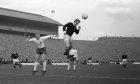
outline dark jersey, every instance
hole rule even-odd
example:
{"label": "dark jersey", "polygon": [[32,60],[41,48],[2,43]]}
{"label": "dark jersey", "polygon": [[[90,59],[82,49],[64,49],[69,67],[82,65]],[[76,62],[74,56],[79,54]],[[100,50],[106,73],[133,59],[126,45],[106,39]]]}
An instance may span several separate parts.
{"label": "dark jersey", "polygon": [[63,31],[66,31],[66,34],[70,36],[72,36],[74,32],[77,34],[79,34],[79,30],[75,27],[77,26],[72,25],[74,24],[70,22],[66,24],[63,26]]}
{"label": "dark jersey", "polygon": [[127,54],[123,54],[122,57],[122,59],[127,59]]}
{"label": "dark jersey", "polygon": [[13,53],[12,52],[11,58],[13,59],[17,59],[19,56],[16,52],[15,54]]}

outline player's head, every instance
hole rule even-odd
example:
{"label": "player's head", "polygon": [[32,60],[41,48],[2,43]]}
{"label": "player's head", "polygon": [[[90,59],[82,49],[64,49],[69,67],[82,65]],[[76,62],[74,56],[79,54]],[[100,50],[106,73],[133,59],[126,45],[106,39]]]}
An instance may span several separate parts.
{"label": "player's head", "polygon": [[36,39],[39,39],[40,38],[40,34],[38,33],[35,34]]}
{"label": "player's head", "polygon": [[15,49],[13,52],[14,54],[17,53]]}
{"label": "player's head", "polygon": [[74,20],[74,25],[76,26],[81,22],[78,18]]}
{"label": "player's head", "polygon": [[123,53],[124,54],[126,54],[124,50]]}

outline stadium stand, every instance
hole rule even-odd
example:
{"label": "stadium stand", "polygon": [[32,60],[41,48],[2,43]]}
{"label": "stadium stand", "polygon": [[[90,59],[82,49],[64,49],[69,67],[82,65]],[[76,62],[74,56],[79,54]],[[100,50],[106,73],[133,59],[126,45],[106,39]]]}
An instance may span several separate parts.
{"label": "stadium stand", "polygon": [[[131,61],[140,61],[140,57],[139,59],[140,54],[139,49],[140,51],[140,38],[119,37],[118,37],[102,37],[104,38],[100,38],[96,41],[87,41],[75,40],[73,43],[78,51],[79,56],[79,60],[84,60],[88,58],[88,57],[92,57],[93,59],[93,61],[105,62],[110,61],[121,61],[121,55],[124,51],[125,52],[128,54],[128,60]],[[0,47],[0,56],[7,59],[10,59],[10,54],[13,50],[17,50],[18,51],[21,58],[26,58],[30,60],[33,60],[35,56],[35,47],[33,43],[26,43],[25,41],[25,37],[20,35],[14,35],[10,34],[0,33],[0,40],[1,38]],[[45,41],[47,45],[46,46],[48,54],[47,58],[50,59],[57,61],[62,61],[66,60],[66,58],[63,54],[64,50],[64,45],[63,40],[59,39],[50,39],[46,41]]]}

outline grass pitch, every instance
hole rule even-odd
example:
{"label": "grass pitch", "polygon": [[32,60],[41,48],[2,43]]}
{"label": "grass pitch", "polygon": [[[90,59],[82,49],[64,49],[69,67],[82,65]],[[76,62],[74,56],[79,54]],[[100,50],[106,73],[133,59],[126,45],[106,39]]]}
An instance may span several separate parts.
{"label": "grass pitch", "polygon": [[42,76],[42,67],[40,66],[39,65],[37,73],[33,76],[32,75],[33,66],[24,66],[20,69],[17,65],[17,67],[15,70],[12,65],[5,64],[7,65],[0,65],[0,84],[140,84],[140,65],[138,65],[128,64],[126,68],[123,68],[122,65],[108,64],[102,64],[98,66],[94,66],[80,65],[77,66],[77,70],[75,71],[72,70],[68,71],[67,70],[67,66],[57,66],[47,65],[47,69],[46,74],[45,76]]}

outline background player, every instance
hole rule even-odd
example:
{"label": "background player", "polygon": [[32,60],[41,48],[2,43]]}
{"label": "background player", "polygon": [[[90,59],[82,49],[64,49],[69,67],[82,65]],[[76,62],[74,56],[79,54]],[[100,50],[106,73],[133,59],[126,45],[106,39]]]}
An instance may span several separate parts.
{"label": "background player", "polygon": [[[81,22],[80,21],[79,19],[75,19],[73,23],[71,22],[68,23],[63,26],[64,36],[64,41],[66,46],[66,50],[64,54],[65,55],[69,56],[69,51],[72,47],[73,49],[72,40],[72,36],[75,31],[76,35],[77,33],[78,35],[81,28],[81,26],[78,27],[78,28],[77,30],[77,25]],[[69,57],[68,56],[68,58],[69,58]]]}
{"label": "background player", "polygon": [[35,42],[37,46],[36,51],[36,59],[35,60],[33,74],[31,75],[34,75],[37,70],[37,68],[39,60],[41,60],[43,63],[43,73],[41,74],[45,75],[46,69],[46,53],[47,55],[46,48],[44,43],[44,39],[45,40],[52,37],[56,37],[56,35],[49,35],[40,37],[40,34],[36,34],[35,37],[36,38],[30,38],[30,36],[28,37],[26,41],[29,42]]}
{"label": "background player", "polygon": [[11,58],[13,62],[13,67],[16,68],[16,65],[19,65],[20,69],[22,65],[19,60],[19,56],[17,52],[15,51],[11,54]]}
{"label": "background player", "polygon": [[88,60],[89,65],[92,65],[92,57],[89,57]]}
{"label": "background player", "polygon": [[123,51],[122,58],[122,62],[124,69],[126,66],[127,58],[127,54],[124,52]]}
{"label": "background player", "polygon": [[70,70],[70,66],[74,65],[73,66],[73,70],[76,70],[76,63],[78,59],[78,55],[77,50],[73,49],[70,49],[69,54],[70,57],[68,58],[69,60],[68,70]]}

